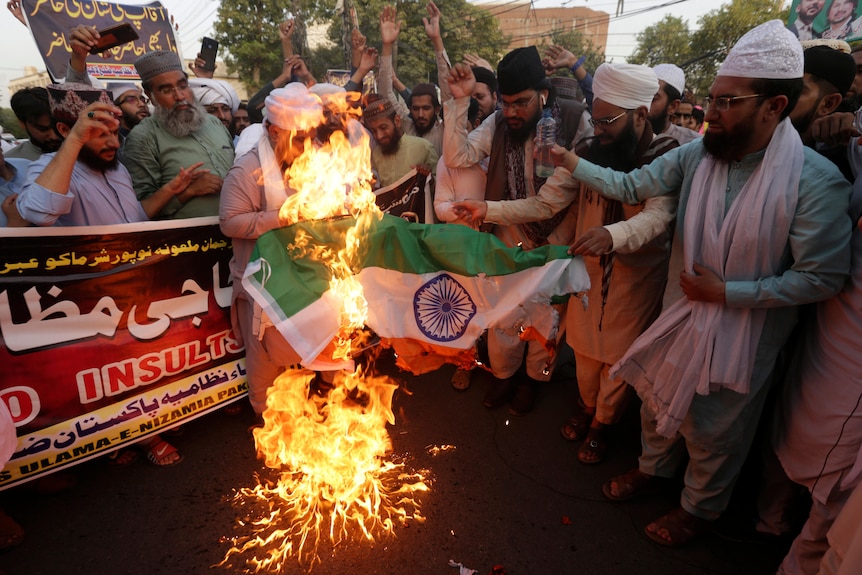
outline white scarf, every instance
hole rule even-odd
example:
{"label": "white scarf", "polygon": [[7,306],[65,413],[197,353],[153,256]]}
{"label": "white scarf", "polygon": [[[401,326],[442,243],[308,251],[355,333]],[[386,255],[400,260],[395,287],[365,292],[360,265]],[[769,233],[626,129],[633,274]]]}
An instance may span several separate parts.
{"label": "white scarf", "polygon": [[[798,186],[804,160],[803,146],[789,119],[784,119],[777,127],[761,161],[725,215],[728,165],[707,155],[701,161],[693,178],[684,221],[683,257],[686,274],[694,274],[693,264],[698,263],[716,272],[723,281],[752,281],[778,275],[798,197]],[[706,395],[721,388],[748,394],[757,349],[767,312],[765,308],[733,308],[721,303],[691,301],[683,297],[667,309],[632,345],[624,356],[611,370],[611,377],[621,377],[631,384],[656,417],[657,432],[668,438],[675,434],[688,411],[695,393]]]}
{"label": "white scarf", "polygon": [[280,208],[287,198],[288,194],[285,179],[286,175],[279,162],[277,161],[269,139],[268,133],[265,129],[260,137],[257,147],[260,162],[265,193],[265,202],[264,211]]}

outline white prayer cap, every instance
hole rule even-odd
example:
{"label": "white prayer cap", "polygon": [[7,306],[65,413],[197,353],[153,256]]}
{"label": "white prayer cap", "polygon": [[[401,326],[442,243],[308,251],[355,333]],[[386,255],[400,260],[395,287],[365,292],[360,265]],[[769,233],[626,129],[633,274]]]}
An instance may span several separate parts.
{"label": "white prayer cap", "polygon": [[716,76],[728,76],[764,79],[788,79],[803,78],[804,60],[803,49],[798,39],[785,26],[781,20],[771,20],[750,30],[734,45],[718,72]]}
{"label": "white prayer cap", "polygon": [[683,70],[679,67],[673,64],[663,63],[652,68],[658,79],[663,81],[674,88],[682,95],[685,90],[685,75]]}
{"label": "white prayer cap", "polygon": [[630,64],[604,63],[599,66],[594,75],[593,84],[594,97],[613,105],[626,109],[635,109],[642,106],[649,108],[653,99],[659,88],[658,80],[653,70],[646,66]]}
{"label": "white prayer cap", "polygon": [[133,91],[140,96],[142,92],[141,88],[130,82],[110,82],[106,84],[106,89],[111,92],[115,102],[119,102],[126,93]]}
{"label": "white prayer cap", "polygon": [[228,105],[231,109],[232,113],[236,112],[240,104],[240,100],[236,92],[232,86],[226,82],[213,79],[194,78],[189,80],[189,84],[192,88],[195,95],[196,100],[205,106],[220,104]]}
{"label": "white prayer cap", "polygon": [[319,97],[309,92],[304,84],[297,82],[293,82],[280,89],[273,90],[265,99],[265,109],[267,121],[281,129],[294,131],[307,130],[316,127],[324,122],[322,104]]}
{"label": "white prayer cap", "polygon": [[346,93],[344,88],[335,84],[322,82],[315,84],[309,88],[309,92],[316,95],[322,99],[329,96]]}
{"label": "white prayer cap", "polygon": [[812,47],[819,46],[826,46],[832,49],[848,54],[852,54],[852,48],[847,41],[835,39],[821,39],[816,39],[801,41],[800,42],[804,51]]}

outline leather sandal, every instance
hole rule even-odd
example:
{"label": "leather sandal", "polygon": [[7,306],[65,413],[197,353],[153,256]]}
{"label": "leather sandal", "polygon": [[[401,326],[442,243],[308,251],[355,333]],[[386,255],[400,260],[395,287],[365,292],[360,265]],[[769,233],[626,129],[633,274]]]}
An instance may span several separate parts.
{"label": "leather sandal", "polygon": [[584,442],[578,450],[578,459],[581,463],[588,464],[594,464],[601,463],[604,459],[607,448],[607,444],[603,437],[603,431],[595,428],[590,428]]}
{"label": "leather sandal", "polygon": [[569,441],[580,441],[586,436],[593,418],[591,414],[581,412],[569,418],[560,430],[563,438]]}
{"label": "leather sandal", "polygon": [[710,530],[711,521],[692,515],[680,507],[648,524],[643,531],[649,539],[661,545],[669,547],[679,547],[687,544]]}
{"label": "leather sandal", "polygon": [[[624,474],[616,477],[615,477],[603,484],[602,491],[605,497],[610,500],[616,502],[621,502],[630,500],[641,496],[656,493],[659,487],[658,482],[659,478],[642,472],[637,467]],[[616,484],[616,492],[615,494],[611,484]]]}

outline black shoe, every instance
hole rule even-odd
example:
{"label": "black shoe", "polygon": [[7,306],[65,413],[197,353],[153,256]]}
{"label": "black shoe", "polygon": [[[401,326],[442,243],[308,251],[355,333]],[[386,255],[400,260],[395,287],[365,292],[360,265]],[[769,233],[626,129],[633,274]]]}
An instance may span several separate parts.
{"label": "black shoe", "polygon": [[483,405],[488,408],[495,408],[504,405],[512,398],[515,393],[515,384],[509,379],[496,379],[486,394],[483,401]]}

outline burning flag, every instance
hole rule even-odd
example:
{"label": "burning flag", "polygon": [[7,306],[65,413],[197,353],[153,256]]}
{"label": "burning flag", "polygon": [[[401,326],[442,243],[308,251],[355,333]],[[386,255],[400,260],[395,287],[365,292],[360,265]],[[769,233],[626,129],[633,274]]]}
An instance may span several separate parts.
{"label": "burning flag", "polygon": [[[492,235],[478,232],[463,226],[410,224],[396,217],[370,218],[362,237],[362,250],[353,261],[355,278],[360,283],[368,307],[366,325],[399,353],[399,366],[418,374],[436,369],[445,361],[467,366],[473,363],[473,346],[483,331],[491,327],[520,325],[533,337],[554,340],[559,319],[550,304],[558,298],[586,290],[590,283],[581,258],[568,257],[565,246],[546,246],[530,251],[507,247]],[[330,288],[330,273],[324,263],[301,247],[311,243],[336,252],[343,247],[346,231],[354,229],[355,219],[347,217],[332,221],[303,222],[260,236],[242,283],[309,368],[332,362],[321,355],[341,328],[341,297]],[[421,357],[421,363],[409,359]]]}

